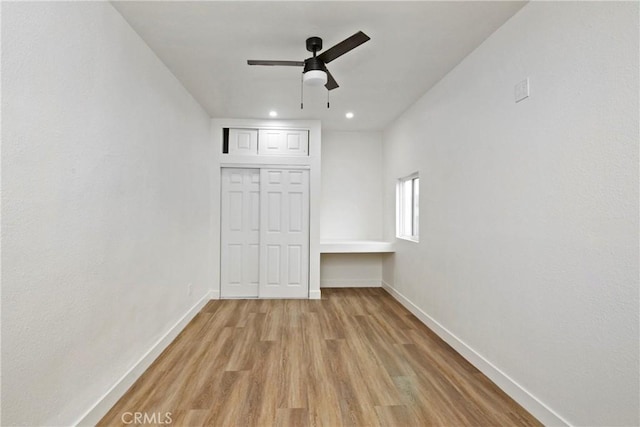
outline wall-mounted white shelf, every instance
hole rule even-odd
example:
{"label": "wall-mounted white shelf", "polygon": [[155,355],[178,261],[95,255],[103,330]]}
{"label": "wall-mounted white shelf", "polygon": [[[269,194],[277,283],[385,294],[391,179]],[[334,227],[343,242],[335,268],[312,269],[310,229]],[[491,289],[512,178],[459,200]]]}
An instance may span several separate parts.
{"label": "wall-mounted white shelf", "polygon": [[320,253],[386,253],[395,252],[394,243],[385,241],[355,240],[321,240],[320,245]]}

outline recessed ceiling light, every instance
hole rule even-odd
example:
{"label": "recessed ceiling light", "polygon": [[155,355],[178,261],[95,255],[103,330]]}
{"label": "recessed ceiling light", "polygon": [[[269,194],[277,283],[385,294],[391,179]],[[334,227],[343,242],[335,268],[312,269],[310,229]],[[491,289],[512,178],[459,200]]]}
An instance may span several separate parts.
{"label": "recessed ceiling light", "polygon": [[272,111],[269,112],[269,116],[272,117],[277,117],[278,115],[278,113],[277,112],[272,110]]}
{"label": "recessed ceiling light", "polygon": [[346,118],[348,119],[352,119],[354,117],[354,113],[352,112],[347,112],[345,115]]}

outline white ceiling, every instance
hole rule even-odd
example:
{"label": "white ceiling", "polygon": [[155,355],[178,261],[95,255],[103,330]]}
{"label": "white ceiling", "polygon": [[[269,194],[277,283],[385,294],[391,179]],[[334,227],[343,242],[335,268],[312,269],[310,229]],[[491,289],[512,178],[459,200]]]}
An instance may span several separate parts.
{"label": "white ceiling", "polygon": [[[497,1],[391,1],[319,2],[295,1],[276,2],[270,1],[172,1],[166,2],[127,1],[112,3],[212,117],[245,118],[267,118],[270,110],[277,110],[281,119],[320,119],[325,130],[381,130],[398,116],[525,4],[521,2]],[[247,59],[303,60],[311,55],[305,49],[306,37],[317,36],[323,38],[325,50],[358,31],[363,30],[371,40],[329,64],[328,68],[341,87],[331,91],[331,109],[326,108],[327,91],[322,87],[305,87],[304,111],[300,109],[301,69],[296,67],[247,66]],[[349,120],[344,117],[347,111],[354,111],[355,117]]]}

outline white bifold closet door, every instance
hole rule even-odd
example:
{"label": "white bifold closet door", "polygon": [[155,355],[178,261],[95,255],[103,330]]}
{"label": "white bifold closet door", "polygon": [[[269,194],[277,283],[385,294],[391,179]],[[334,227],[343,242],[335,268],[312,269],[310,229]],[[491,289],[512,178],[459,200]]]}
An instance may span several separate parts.
{"label": "white bifold closet door", "polygon": [[222,172],[221,253],[221,296],[226,298],[241,297],[282,298],[307,298],[309,281],[309,171],[294,169],[247,169],[225,168]]}

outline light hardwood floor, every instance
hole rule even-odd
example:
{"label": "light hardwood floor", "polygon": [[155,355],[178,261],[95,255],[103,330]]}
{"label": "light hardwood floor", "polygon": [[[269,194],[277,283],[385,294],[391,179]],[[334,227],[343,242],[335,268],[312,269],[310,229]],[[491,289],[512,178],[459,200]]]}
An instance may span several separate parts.
{"label": "light hardwood floor", "polygon": [[359,289],[322,289],[323,300],[222,300],[209,302],[185,329],[98,424],[101,425],[124,425],[121,416],[127,412],[171,413],[172,426],[304,426],[309,425],[336,426],[537,426],[541,424],[399,304],[381,288]]}

